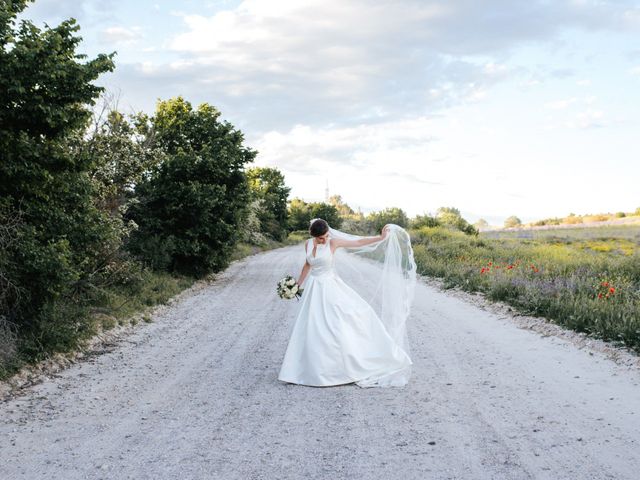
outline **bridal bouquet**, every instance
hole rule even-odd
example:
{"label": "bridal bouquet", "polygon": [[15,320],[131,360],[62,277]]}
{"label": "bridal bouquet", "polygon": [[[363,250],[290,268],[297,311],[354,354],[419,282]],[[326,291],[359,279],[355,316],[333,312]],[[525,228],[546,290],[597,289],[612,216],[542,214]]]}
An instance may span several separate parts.
{"label": "bridal bouquet", "polygon": [[278,282],[277,287],[277,292],[280,298],[287,299],[291,299],[295,297],[301,297],[303,290],[297,283],[293,277],[289,275],[283,278]]}

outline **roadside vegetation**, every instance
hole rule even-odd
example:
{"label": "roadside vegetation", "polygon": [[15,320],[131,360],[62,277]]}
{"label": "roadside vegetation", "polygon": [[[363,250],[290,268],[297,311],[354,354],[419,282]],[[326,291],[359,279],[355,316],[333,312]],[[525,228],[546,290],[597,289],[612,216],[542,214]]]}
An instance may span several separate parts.
{"label": "roadside vegetation", "polygon": [[506,302],[522,313],[544,317],[568,328],[630,348],[640,354],[640,227],[623,232],[624,236],[619,238],[607,236],[610,232],[599,232],[605,236],[581,237],[573,230],[556,230],[553,236],[542,235],[536,238],[472,236],[449,229],[425,227],[412,232],[416,261],[420,274],[441,278],[445,288],[457,287],[470,292],[482,292],[491,300]]}
{"label": "roadside vegetation", "polygon": [[283,245],[287,232],[287,204],[289,189],[278,169],[251,167],[257,152],[245,146],[243,134],[221,116],[221,112],[207,103],[195,106],[181,96],[159,101],[155,113],[126,115],[117,110],[117,101],[93,83],[103,74],[115,69],[114,52],[89,59],[77,52],[81,41],[75,20],[70,19],[57,26],[40,28],[29,21],[16,21],[29,2],[17,0],[0,5],[0,289],[0,379],[7,378],[24,365],[42,360],[57,352],[67,352],[82,348],[83,342],[101,330],[136,319],[147,307],[162,303],[198,280],[226,268],[230,261],[259,250]]}

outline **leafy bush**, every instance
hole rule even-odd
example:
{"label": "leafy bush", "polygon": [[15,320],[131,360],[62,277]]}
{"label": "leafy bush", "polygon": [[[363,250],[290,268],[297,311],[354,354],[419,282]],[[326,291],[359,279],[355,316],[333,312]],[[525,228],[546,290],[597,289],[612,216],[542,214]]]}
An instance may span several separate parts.
{"label": "leafy bush", "polygon": [[93,202],[94,190],[90,177],[91,161],[73,148],[83,133],[91,114],[87,106],[93,104],[102,89],[92,83],[100,74],[113,70],[112,56],[102,55],[83,63],[84,56],[76,53],[80,38],[74,35],[79,29],[72,19],[54,28],[46,27],[42,30],[27,20],[16,27],[15,18],[25,7],[26,1],[3,3],[0,18],[2,48],[0,52],[0,147],[3,157],[0,167],[0,195],[7,210],[19,214],[22,222],[16,228],[13,242],[6,249],[3,275],[22,292],[2,315],[10,323],[16,325],[20,352],[30,356],[40,355],[48,349],[64,348],[73,343],[73,335],[86,327],[84,302],[87,292],[93,288],[95,277],[118,240],[118,235],[108,217]]}

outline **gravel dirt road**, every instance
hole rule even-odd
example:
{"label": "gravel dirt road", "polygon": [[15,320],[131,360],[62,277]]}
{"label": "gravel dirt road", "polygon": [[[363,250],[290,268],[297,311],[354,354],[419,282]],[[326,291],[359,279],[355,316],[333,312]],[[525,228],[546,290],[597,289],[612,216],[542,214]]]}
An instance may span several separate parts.
{"label": "gravel dirt road", "polygon": [[275,282],[286,273],[299,273],[299,245],[256,255],[235,263],[211,283],[193,291],[99,355],[91,356],[0,403],[0,479],[555,479],[638,479],[640,474],[640,368],[635,364],[618,364],[601,353],[554,335],[547,336],[519,327],[516,320],[420,282],[409,326],[414,366],[412,381],[404,389],[362,389],[353,385],[323,388],[297,386],[278,382],[277,376],[297,308],[297,301],[282,302],[275,294]]}

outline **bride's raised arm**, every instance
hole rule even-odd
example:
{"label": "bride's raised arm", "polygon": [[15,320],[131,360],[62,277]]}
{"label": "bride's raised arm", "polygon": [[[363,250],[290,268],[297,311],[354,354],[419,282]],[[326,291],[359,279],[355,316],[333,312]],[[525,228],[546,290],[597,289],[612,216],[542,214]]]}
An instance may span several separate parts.
{"label": "bride's raised arm", "polygon": [[363,246],[374,243],[384,240],[388,232],[389,228],[386,224],[382,230],[381,234],[377,236],[367,237],[357,240],[349,240],[336,238],[331,240],[331,244],[334,250],[341,247],[358,247]]}

